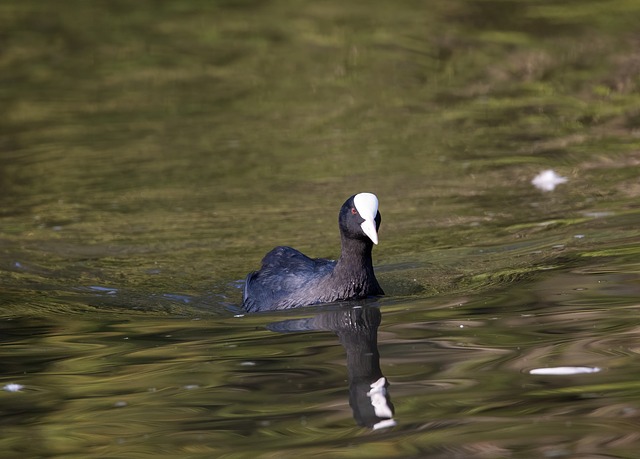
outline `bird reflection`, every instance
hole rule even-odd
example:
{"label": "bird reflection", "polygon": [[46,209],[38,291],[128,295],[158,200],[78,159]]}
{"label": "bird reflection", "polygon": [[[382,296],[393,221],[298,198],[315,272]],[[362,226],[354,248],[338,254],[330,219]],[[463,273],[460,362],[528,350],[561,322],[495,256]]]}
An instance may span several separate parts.
{"label": "bird reflection", "polygon": [[269,324],[267,328],[273,331],[283,333],[309,331],[330,331],[335,333],[346,352],[349,387],[349,400],[354,418],[358,424],[375,430],[394,426],[396,424],[393,418],[394,410],[388,390],[389,385],[380,368],[377,344],[377,331],[382,318],[378,308],[367,306],[353,306],[348,308],[322,312],[310,318],[288,320]]}

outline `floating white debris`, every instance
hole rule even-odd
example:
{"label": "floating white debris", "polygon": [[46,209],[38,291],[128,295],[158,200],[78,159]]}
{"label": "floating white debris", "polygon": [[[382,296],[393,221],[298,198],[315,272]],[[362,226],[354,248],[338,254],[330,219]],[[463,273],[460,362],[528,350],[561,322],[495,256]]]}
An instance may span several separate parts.
{"label": "floating white debris", "polygon": [[15,383],[9,383],[4,386],[3,389],[4,390],[8,392],[17,392],[21,391],[24,387],[23,385]]}
{"label": "floating white debris", "polygon": [[539,368],[530,370],[530,374],[535,375],[566,375],[585,374],[596,373],[601,371],[601,369],[597,367],[572,367],[568,366],[566,367],[555,367]]}
{"label": "floating white debris", "polygon": [[531,182],[534,186],[541,190],[546,191],[550,191],[554,190],[557,185],[568,182],[568,179],[559,175],[553,170],[545,170],[536,176]]}

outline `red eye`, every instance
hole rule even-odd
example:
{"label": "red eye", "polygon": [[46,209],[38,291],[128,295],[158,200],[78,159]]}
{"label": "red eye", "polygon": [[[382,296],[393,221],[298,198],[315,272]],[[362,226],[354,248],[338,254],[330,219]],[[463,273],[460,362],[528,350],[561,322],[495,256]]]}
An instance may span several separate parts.
{"label": "red eye", "polygon": [[352,207],[351,212],[354,216],[355,215],[358,213],[355,207]]}

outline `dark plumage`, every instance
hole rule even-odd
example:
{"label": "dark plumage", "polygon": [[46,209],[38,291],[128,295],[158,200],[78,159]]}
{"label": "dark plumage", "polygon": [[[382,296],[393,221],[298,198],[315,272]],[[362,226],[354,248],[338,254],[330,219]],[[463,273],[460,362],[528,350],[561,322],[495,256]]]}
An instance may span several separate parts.
{"label": "dark plumage", "polygon": [[373,244],[378,242],[377,233],[381,220],[377,198],[372,193],[360,193],[349,198],[343,205],[339,214],[339,224],[342,248],[340,258],[336,261],[318,258],[313,259],[290,247],[277,246],[263,258],[261,270],[249,273],[246,279],[243,297],[243,307],[249,312],[293,308],[301,306],[343,300],[363,298],[372,295],[383,295],[384,293],[377,281],[374,273],[371,255]]}

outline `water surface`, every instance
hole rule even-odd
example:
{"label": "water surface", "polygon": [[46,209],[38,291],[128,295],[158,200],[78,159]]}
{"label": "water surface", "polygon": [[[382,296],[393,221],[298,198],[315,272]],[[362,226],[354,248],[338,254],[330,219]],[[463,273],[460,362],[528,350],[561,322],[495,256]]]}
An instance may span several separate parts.
{"label": "water surface", "polygon": [[[0,400],[2,457],[380,457],[636,457],[640,447],[638,361],[640,114],[638,35],[639,4],[629,0],[567,2],[440,1],[432,2],[262,2],[65,2],[7,1],[0,6],[0,160]],[[383,221],[374,261],[385,298],[276,313],[244,315],[240,309],[242,279],[274,245],[287,244],[317,258],[338,256],[337,211],[347,197],[363,190],[378,194]],[[382,377],[395,426],[376,428],[367,388]],[[552,169],[568,180],[549,193],[535,189],[530,180],[544,169]]]}

